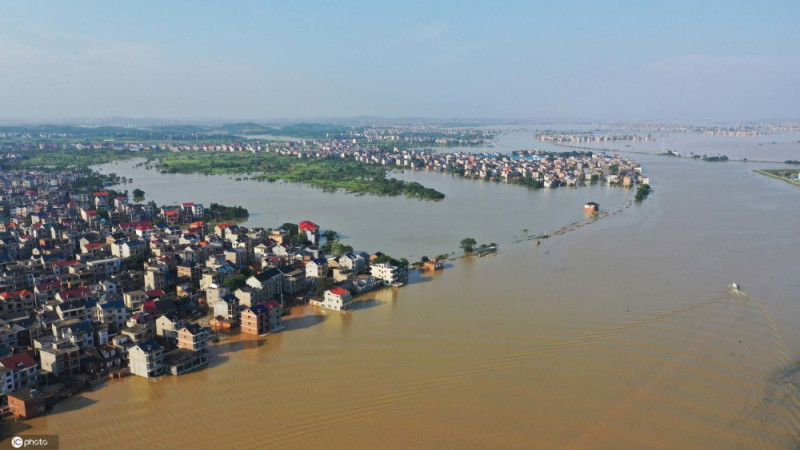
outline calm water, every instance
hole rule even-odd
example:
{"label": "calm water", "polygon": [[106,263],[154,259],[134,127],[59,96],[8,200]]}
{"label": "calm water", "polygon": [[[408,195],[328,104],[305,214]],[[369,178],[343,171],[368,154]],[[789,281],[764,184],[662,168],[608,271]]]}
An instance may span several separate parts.
{"label": "calm water", "polygon": [[650,153],[662,153],[670,149],[685,155],[692,153],[711,156],[723,154],[733,159],[741,159],[782,162],[789,159],[797,160],[800,152],[800,132],[793,132],[781,134],[746,137],[736,137],[705,135],[694,133],[651,133],[657,140],[650,142],[627,142],[621,141],[592,145],[596,147],[601,147],[623,151],[636,151]]}
{"label": "calm water", "polygon": [[[795,325],[800,313],[799,255],[800,191],[797,187],[751,173],[752,164],[732,163],[714,165],[642,155],[638,157],[654,180],[655,191],[644,204],[629,206],[625,191],[600,187],[531,192],[524,188],[467,181],[426,173],[409,175],[448,194],[441,204],[327,193],[294,185],[231,182],[225,178],[129,173],[156,202],[217,201],[228,203],[244,194],[241,203],[257,213],[251,222],[263,226],[307,218],[343,233],[354,247],[412,256],[451,250],[464,235],[501,243],[501,253],[492,259],[460,259],[436,276],[412,274],[412,285],[360,297],[355,312],[341,315],[299,310],[286,320],[289,330],[262,340],[233,340],[215,346],[212,367],[194,374],[151,381],[130,377],[62,403],[48,416],[25,422],[36,433],[59,433],[65,448],[115,447],[276,448],[789,448],[797,446],[800,429],[800,332]],[[530,241],[512,244],[520,230],[550,230],[582,220],[581,204],[591,198],[615,214],[534,245]],[[743,293],[731,293],[726,286],[734,279],[744,287]]]}
{"label": "calm water", "polygon": [[399,173],[392,176],[415,181],[443,192],[447,196],[445,201],[429,202],[401,197],[362,196],[325,192],[298,184],[279,182],[235,181],[235,177],[192,175],[164,175],[141,168],[130,162],[104,165],[100,170],[119,173],[134,179],[134,183],[121,187],[130,191],[138,187],[146,191],[146,198],[160,204],[173,204],[188,201],[202,202],[207,206],[212,202],[247,207],[251,215],[248,226],[276,227],[286,222],[296,223],[307,219],[340,233],[343,241],[357,249],[372,252],[379,250],[397,257],[418,258],[458,250],[460,239],[470,236],[481,242],[504,244],[516,241],[525,236],[524,230],[536,235],[552,232],[565,225],[584,220],[583,205],[589,201],[597,201],[604,210],[613,211],[622,208],[633,198],[630,191],[598,184],[584,188],[561,188],[539,191],[501,183],[467,180],[437,173],[421,171]]}

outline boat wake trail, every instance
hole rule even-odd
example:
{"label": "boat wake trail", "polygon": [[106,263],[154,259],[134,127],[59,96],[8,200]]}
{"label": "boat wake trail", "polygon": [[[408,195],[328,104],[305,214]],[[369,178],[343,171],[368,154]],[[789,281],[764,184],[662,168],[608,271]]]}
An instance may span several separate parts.
{"label": "boat wake trail", "polygon": [[323,409],[306,417],[304,423],[296,423],[289,427],[276,430],[270,441],[277,445],[290,443],[300,435],[313,431],[318,433],[321,429],[332,430],[339,426],[374,414],[422,397],[436,398],[435,392],[481,377],[488,376],[499,371],[533,363],[547,357],[564,353],[583,346],[598,345],[612,338],[629,335],[647,327],[730,301],[731,297],[725,292],[692,305],[676,309],[639,320],[615,325],[595,331],[571,336],[546,336],[520,337],[515,341],[529,349],[482,361],[478,361],[456,369],[441,372],[400,385],[396,385],[390,390],[363,397],[347,399],[344,403],[337,406],[335,415]]}

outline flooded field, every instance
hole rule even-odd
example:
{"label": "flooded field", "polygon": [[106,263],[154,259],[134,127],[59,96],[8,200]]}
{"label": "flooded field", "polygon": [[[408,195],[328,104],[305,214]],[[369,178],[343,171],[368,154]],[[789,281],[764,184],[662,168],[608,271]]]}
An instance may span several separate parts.
{"label": "flooded field", "polygon": [[[117,381],[59,404],[49,415],[19,424],[6,422],[6,431],[59,434],[64,448],[321,448],[792,448],[800,431],[800,332],[795,323],[800,314],[800,233],[800,188],[754,174],[746,163],[700,164],[694,161],[636,155],[654,181],[652,194],[643,204],[631,204],[629,192],[603,186],[547,191],[468,181],[427,173],[405,175],[448,195],[442,203],[325,193],[297,185],[236,182],[226,178],[125,172],[158,203],[196,201],[244,204],[254,214],[250,223],[266,227],[308,218],[342,233],[353,247],[411,257],[454,250],[463,236],[500,243],[500,254],[491,259],[459,258],[437,275],[412,273],[410,285],[357,297],[356,310],[342,315],[299,307],[286,319],[287,331],[260,339],[230,339],[213,348],[210,368],[193,374],[150,381],[135,377]],[[591,199],[613,215],[536,244],[514,238],[524,230],[551,231],[583,220],[582,204]],[[741,293],[727,288],[733,280],[742,285]],[[107,169],[122,173],[122,163]]]}

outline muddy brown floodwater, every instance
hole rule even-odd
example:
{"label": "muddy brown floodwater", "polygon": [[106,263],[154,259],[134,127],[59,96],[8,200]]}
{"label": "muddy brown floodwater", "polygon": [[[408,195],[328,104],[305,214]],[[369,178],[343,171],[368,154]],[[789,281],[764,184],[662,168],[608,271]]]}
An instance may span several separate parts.
{"label": "muddy brown floodwater", "polygon": [[[213,347],[210,368],[193,374],[150,381],[136,377],[116,381],[58,404],[49,415],[18,425],[6,422],[7,431],[59,434],[64,448],[630,448],[784,448],[797,446],[800,421],[798,361],[800,334],[796,322],[800,314],[800,188],[754,174],[747,163],[710,164],[637,155],[654,181],[654,191],[644,203],[630,206],[626,194],[618,190],[532,192],[513,186],[487,186],[444,177],[438,187],[449,196],[437,209],[424,202],[339,196],[291,186],[312,203],[332,201],[347,210],[360,199],[377,204],[359,219],[369,225],[349,227],[333,208],[308,217],[351,237],[349,243],[372,251],[390,247],[400,256],[419,255],[432,245],[426,232],[443,242],[430,253],[452,249],[467,232],[459,206],[473,201],[473,234],[500,243],[501,254],[489,259],[458,259],[436,275],[412,273],[410,286],[376,292],[357,299],[355,311],[343,314],[298,308],[286,319],[287,331],[260,339],[232,339]],[[532,240],[514,244],[511,230],[556,228],[581,220],[581,209],[569,210],[601,194],[601,207],[622,211],[535,245]],[[272,213],[270,187],[254,183],[253,200],[262,225],[306,218]],[[203,192],[212,189],[207,178],[197,177],[195,201],[205,201]],[[406,221],[379,221],[401,206]],[[480,202],[501,191],[497,206]],[[732,280],[742,284],[741,293],[727,289]]]}

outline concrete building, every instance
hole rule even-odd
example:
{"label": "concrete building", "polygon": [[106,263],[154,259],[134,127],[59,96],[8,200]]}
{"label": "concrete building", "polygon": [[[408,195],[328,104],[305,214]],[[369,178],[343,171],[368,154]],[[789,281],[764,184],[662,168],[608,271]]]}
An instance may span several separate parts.
{"label": "concrete building", "polygon": [[360,255],[356,255],[352,253],[348,253],[338,258],[338,263],[340,268],[352,271],[358,273],[360,273],[364,271],[366,267],[366,260],[362,257]]}
{"label": "concrete building", "polygon": [[318,259],[313,259],[307,263],[305,267],[306,277],[309,278],[322,278],[328,276],[329,267],[327,261],[323,258],[316,258]]}
{"label": "concrete building", "polygon": [[590,214],[594,214],[599,212],[599,204],[595,202],[587,202],[584,206],[584,212]]}
{"label": "concrete building", "polygon": [[265,302],[268,298],[265,291],[259,289],[255,289],[249,286],[245,286],[241,288],[236,290],[234,294],[239,300],[240,305],[253,306],[257,304]]}
{"label": "concrete building", "polygon": [[328,309],[340,311],[347,310],[352,308],[352,297],[349,291],[342,288],[336,287],[329,290],[325,291],[323,300],[311,300],[309,303],[313,305],[322,307]]}
{"label": "concrete building", "polygon": [[241,316],[241,321],[242,333],[252,335],[261,335],[270,332],[274,332],[282,329],[281,308],[279,304],[273,300],[268,301],[268,302],[251,306],[242,311]]}
{"label": "concrete building", "polygon": [[74,374],[80,372],[80,348],[68,340],[54,341],[49,347],[43,348],[39,351],[42,370],[53,374],[57,376]]}
{"label": "concrete building", "polygon": [[177,376],[204,367],[208,365],[208,352],[195,352],[180,348],[164,354],[164,363],[165,373]]}
{"label": "concrete building", "polygon": [[14,388],[19,389],[27,387],[36,387],[38,382],[37,372],[38,366],[35,360],[28,353],[21,353],[0,359],[0,366],[13,370]]}
{"label": "concrete building", "polygon": [[270,268],[262,272],[247,279],[246,284],[255,289],[260,289],[264,291],[267,298],[275,298],[281,295],[283,290],[282,284],[283,280],[283,274],[276,268]]}
{"label": "concrete building", "polygon": [[156,335],[173,341],[174,344],[177,344],[178,335],[178,331],[186,325],[185,321],[177,317],[177,315],[172,313],[168,313],[157,318],[155,322],[156,326]]}
{"label": "concrete building", "polygon": [[210,329],[201,326],[196,324],[190,324],[185,326],[178,331],[178,347],[182,349],[190,350],[194,352],[202,352],[204,353],[208,351],[208,342],[210,339]]}
{"label": "concrete building", "polygon": [[110,329],[116,331],[124,327],[127,319],[127,312],[125,302],[122,300],[114,300],[100,303],[94,306],[94,320],[101,323],[108,325]]}
{"label": "concrete building", "polygon": [[232,323],[236,323],[239,318],[239,301],[237,297],[231,294],[225,294],[219,301],[214,304],[213,311],[215,316],[221,316]]}
{"label": "concrete building", "polygon": [[139,311],[141,308],[143,303],[148,300],[147,294],[141,290],[134,290],[136,291],[127,292],[123,294],[123,298],[125,306],[129,309],[133,311]]}
{"label": "concrete building", "polygon": [[23,388],[8,394],[8,403],[11,414],[18,418],[29,419],[45,414],[46,410],[46,397],[44,393],[32,388]]}
{"label": "concrete building", "polygon": [[163,356],[163,348],[152,340],[134,345],[128,351],[129,366],[132,374],[148,378],[157,377],[164,374]]}
{"label": "concrete building", "polygon": [[378,264],[373,264],[371,267],[371,274],[372,276],[383,280],[386,285],[396,284],[401,282],[400,271],[398,267],[391,265],[387,263],[380,263]]}
{"label": "concrete building", "polygon": [[320,241],[319,227],[312,222],[308,221],[302,221],[298,223],[298,233],[304,233],[312,245],[318,245]]}

